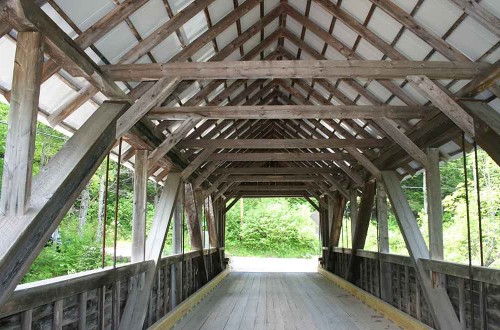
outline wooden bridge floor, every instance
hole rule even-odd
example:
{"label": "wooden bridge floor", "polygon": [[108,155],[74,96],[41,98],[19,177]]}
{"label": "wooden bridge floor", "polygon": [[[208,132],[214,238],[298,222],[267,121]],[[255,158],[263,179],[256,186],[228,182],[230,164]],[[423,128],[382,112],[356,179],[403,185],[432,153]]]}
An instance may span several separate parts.
{"label": "wooden bridge floor", "polygon": [[233,272],[212,292],[177,324],[174,329],[299,329],[400,329],[398,326],[338,287],[317,273],[243,273]]}

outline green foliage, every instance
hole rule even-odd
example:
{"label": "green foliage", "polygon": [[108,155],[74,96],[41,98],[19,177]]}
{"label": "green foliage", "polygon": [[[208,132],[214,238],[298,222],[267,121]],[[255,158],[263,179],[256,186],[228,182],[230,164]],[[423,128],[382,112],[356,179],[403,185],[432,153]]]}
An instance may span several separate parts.
{"label": "green foliage", "polygon": [[[443,220],[444,252],[445,260],[464,263],[468,263],[469,259],[467,208],[464,179],[463,158],[459,158],[440,165],[441,185],[443,200]],[[484,265],[493,267],[500,268],[500,246],[499,242],[500,232],[500,168],[483,150],[478,150],[479,189],[480,191]],[[467,157],[467,161],[469,192],[469,213],[471,244],[471,257],[473,264],[480,265],[480,247],[479,222],[477,202],[476,175],[475,171],[474,154],[470,153]],[[404,181],[405,193],[409,201],[425,240],[428,242],[428,223],[427,214],[423,204],[423,175],[419,174],[408,180]],[[394,215],[390,211],[389,216],[389,229],[390,249],[391,253],[408,254]],[[377,251],[378,250],[376,221],[372,221],[369,228],[366,245],[366,249]]]}
{"label": "green foliage", "polygon": [[[310,257],[319,253],[317,226],[309,216],[315,211],[303,198],[276,199],[278,198],[246,199],[237,203],[227,214],[226,233],[226,252],[231,255],[243,255],[283,257]],[[82,222],[80,211],[85,205],[84,199],[80,196],[63,219],[58,229],[60,237],[56,242],[47,245],[36,259],[22,282],[28,282],[101,267],[102,238],[99,220],[99,205],[101,181],[105,174],[105,164],[99,168],[86,187],[89,196],[87,216]],[[457,262],[468,262],[468,227],[463,165],[463,158],[441,164],[442,189],[444,212],[445,259]],[[500,167],[484,152],[479,150],[479,176],[481,199],[484,260],[485,265],[500,268]],[[133,187],[133,172],[127,168],[121,167],[118,207],[117,240],[120,247],[129,247],[132,233]],[[38,122],[33,169],[35,175],[64,144],[68,137]],[[469,203],[471,248],[473,264],[480,263],[479,227],[473,153],[468,156]],[[423,174],[418,174],[403,182],[404,189],[425,239],[428,240],[427,216],[424,203]],[[117,164],[111,160],[109,175],[109,194],[105,204],[107,209],[106,222],[106,244],[108,251],[113,246],[117,173]],[[391,253],[408,254],[396,220],[389,207],[389,233]],[[2,175],[9,106],[0,103],[0,181]],[[159,195],[159,187],[148,181],[147,194],[147,230],[149,230],[154,215],[155,203]],[[371,220],[365,249],[378,251],[376,218]],[[349,247],[351,243],[349,205],[343,223],[340,246]],[[165,245],[163,255],[172,253],[172,233],[170,229]],[[184,251],[190,251],[190,245],[187,226],[184,222]],[[112,264],[109,253],[105,261],[106,266]]]}
{"label": "green foliage", "polygon": [[[318,253],[318,239],[315,233],[315,225],[310,217],[311,208],[307,202],[297,199],[283,199],[272,198],[268,199],[242,199],[228,212],[226,220],[226,249],[229,254],[238,255],[253,255],[275,257],[309,257]],[[243,212],[241,212],[241,202],[243,206]]]}
{"label": "green foliage", "polygon": [[[59,229],[61,236],[61,241],[59,245],[50,241],[37,258],[28,272],[23,279],[23,283],[74,273],[86,270],[96,269],[101,267],[101,248],[99,244],[96,245],[94,228],[87,226],[80,235],[74,233],[81,231],[77,227],[78,219],[71,219],[71,217],[66,217],[60,225]],[[106,256],[106,265],[110,265],[111,261],[110,256]]]}
{"label": "green foliage", "polygon": [[[89,182],[86,188],[89,192],[90,198],[86,220],[84,224],[80,226],[79,211],[83,207],[81,195],[75,202],[62,221],[58,229],[60,239],[53,243],[49,242],[34,262],[22,282],[29,282],[48,278],[97,268],[101,267],[102,239],[98,226],[99,200],[99,190],[101,179],[105,174],[105,161],[96,172]],[[120,190],[119,195],[117,237],[118,245],[130,246],[133,202],[133,172],[122,166],[120,177]],[[50,127],[38,122],[37,126],[33,169],[34,175],[59,151],[68,138]],[[106,223],[106,244],[108,252],[113,245],[114,230],[117,164],[111,160],[109,174],[109,194],[106,203],[107,210]],[[6,138],[9,106],[0,102],[0,157],[0,181],[2,172]],[[153,184],[148,181],[147,226],[148,230],[154,213],[154,202],[159,189]],[[111,265],[111,257],[107,254],[105,265]]]}

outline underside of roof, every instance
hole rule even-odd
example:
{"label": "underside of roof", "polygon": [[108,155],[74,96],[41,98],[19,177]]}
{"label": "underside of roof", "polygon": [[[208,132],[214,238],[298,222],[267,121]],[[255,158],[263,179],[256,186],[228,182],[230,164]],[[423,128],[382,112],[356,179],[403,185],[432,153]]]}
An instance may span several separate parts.
{"label": "underside of roof", "polygon": [[[444,93],[441,98],[467,108],[480,106],[496,116],[500,115],[500,89],[497,84],[500,32],[500,2],[496,0],[469,1],[459,0],[270,0],[85,0],[36,0],[35,2],[116,85],[133,100],[139,99],[164,81],[165,96],[155,104],[124,138],[121,159],[130,166],[134,165],[136,149],[151,150],[149,175],[160,184],[172,170],[183,171],[191,182],[218,194],[243,195],[318,196],[334,190],[344,193],[377,175],[378,170],[394,169],[403,177],[414,174],[426,166],[425,148],[439,148],[441,161],[471,149],[474,138],[471,133],[441,112],[441,104],[428,95],[437,88]],[[111,92],[63,58],[47,43],[45,49],[45,59],[39,105],[40,120],[71,136],[105,100],[118,100],[117,91]],[[0,26],[0,89],[8,101],[11,89],[17,33],[5,20]],[[466,131],[465,144],[461,132]]]}

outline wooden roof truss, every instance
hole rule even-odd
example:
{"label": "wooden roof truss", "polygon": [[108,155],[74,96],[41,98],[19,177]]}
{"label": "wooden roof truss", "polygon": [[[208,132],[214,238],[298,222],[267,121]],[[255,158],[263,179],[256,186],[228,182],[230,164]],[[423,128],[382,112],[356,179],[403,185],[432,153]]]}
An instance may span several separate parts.
{"label": "wooden roof truss", "polygon": [[[461,152],[460,131],[467,133],[466,148],[476,141],[500,164],[499,152],[493,142],[499,135],[499,112],[491,107],[498,95],[500,20],[485,6],[468,6],[457,0],[449,4],[462,13],[442,36],[425,24],[418,12],[428,3],[418,0],[412,8],[403,8],[391,1],[364,0],[358,11],[344,1],[315,0],[297,1],[224,0],[190,1],[177,9],[170,0],[114,1],[106,6],[91,2],[89,6],[105,11],[89,26],[65,1],[41,0],[35,1],[2,1],[3,13],[0,35],[12,41],[16,39],[15,30],[35,29],[43,32],[45,57],[42,81],[47,82],[56,77],[72,89],[71,95],[51,109],[40,108],[40,114],[51,125],[72,135],[85,120],[70,121],[71,117],[90,104],[95,107],[106,99],[133,104],[117,122],[117,136],[125,135],[123,162],[133,167],[135,150],[150,149],[148,175],[162,183],[170,171],[181,171],[184,179],[219,196],[231,197],[285,190],[290,186],[303,196],[320,196],[336,190],[347,196],[347,191],[362,185],[371,178],[380,178],[380,170],[394,169],[403,177],[426,167],[426,147],[440,147],[441,159],[447,159]],[[476,58],[448,39],[469,20],[487,31],[494,43]],[[119,29],[130,31],[135,41],[114,56],[105,43]],[[140,17],[158,6],[160,1],[168,17],[146,28]],[[421,56],[406,49],[403,41],[410,36],[427,52]],[[163,43],[176,39],[178,49],[165,58]],[[384,18],[391,24],[390,34],[380,23]],[[3,95],[9,100],[10,90],[2,86]],[[297,188],[297,181],[305,183]]]}

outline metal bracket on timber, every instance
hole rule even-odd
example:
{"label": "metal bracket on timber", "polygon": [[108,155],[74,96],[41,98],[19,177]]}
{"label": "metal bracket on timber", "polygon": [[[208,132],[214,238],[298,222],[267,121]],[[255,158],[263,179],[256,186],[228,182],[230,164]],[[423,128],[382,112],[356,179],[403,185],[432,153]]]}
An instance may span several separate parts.
{"label": "metal bracket on timber", "polygon": [[353,283],[355,283],[359,277],[359,260],[356,255],[356,250],[365,248],[364,247],[373,207],[376,190],[376,183],[372,181],[365,184],[362,194],[358,212],[355,230],[353,235],[352,248],[352,253],[350,256],[346,276],[347,280]]}
{"label": "metal bracket on timber", "polygon": [[129,294],[120,324],[120,329],[142,329],[147,310],[149,297],[161,256],[165,240],[174,210],[181,181],[180,173],[170,173],[167,178],[157,205],[155,215],[146,242],[145,259],[155,261],[146,273],[144,283],[141,287],[135,286]]}
{"label": "metal bracket on timber", "polygon": [[421,260],[430,258],[429,251],[401,186],[396,172],[388,171],[382,171],[382,178],[399,226],[407,247],[417,278],[425,297],[437,328],[442,330],[449,329],[461,329],[460,323],[446,291],[444,287],[433,287],[429,274],[423,267]]}
{"label": "metal bracket on timber", "polygon": [[66,143],[33,180],[32,193],[28,210],[24,216],[7,216],[0,218],[0,231],[2,235],[0,242],[0,305],[5,301],[28,270],[32,262],[40,252],[53,232],[85,186],[115,142],[116,121],[127,108],[129,104],[123,104],[104,102],[84,124]]}
{"label": "metal bracket on timber", "polygon": [[197,209],[195,199],[194,192],[190,183],[185,183],[185,206],[187,214],[187,221],[191,242],[192,250],[200,250],[200,257],[196,259],[198,267],[199,280],[200,286],[205,285],[208,281],[208,274],[203,253],[203,246],[200,222],[201,217]]}

